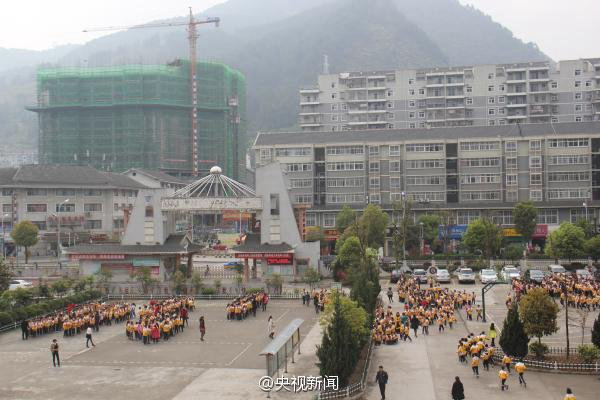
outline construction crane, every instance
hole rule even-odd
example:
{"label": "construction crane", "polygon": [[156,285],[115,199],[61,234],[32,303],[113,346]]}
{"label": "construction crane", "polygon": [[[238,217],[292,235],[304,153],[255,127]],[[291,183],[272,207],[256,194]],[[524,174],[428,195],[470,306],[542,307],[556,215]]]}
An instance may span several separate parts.
{"label": "construction crane", "polygon": [[189,86],[191,102],[192,102],[191,113],[192,171],[193,176],[198,176],[198,113],[197,109],[198,105],[198,95],[196,75],[197,65],[197,51],[196,53],[198,35],[197,30],[197,25],[210,24],[214,23],[217,28],[220,22],[220,18],[216,17],[202,20],[196,20],[193,15],[191,6],[189,9],[189,20],[185,22],[157,23],[128,26],[109,27],[88,29],[82,32],[112,31],[128,29],[157,28],[183,26],[187,25],[189,48],[189,59],[190,63],[189,72]]}

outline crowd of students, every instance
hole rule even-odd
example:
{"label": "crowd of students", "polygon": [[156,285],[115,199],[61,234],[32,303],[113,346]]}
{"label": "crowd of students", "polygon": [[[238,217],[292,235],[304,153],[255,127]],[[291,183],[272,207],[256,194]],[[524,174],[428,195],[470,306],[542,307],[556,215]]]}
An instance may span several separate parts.
{"label": "crowd of students", "polygon": [[188,324],[189,312],[194,310],[195,304],[193,298],[180,297],[176,297],[165,300],[159,301],[152,301],[147,305],[139,307],[138,312],[138,321],[128,320],[125,328],[127,339],[139,341],[144,344],[157,343],[161,340],[167,341],[171,337],[178,333],[183,331],[184,327]]}
{"label": "crowd of students", "polygon": [[226,315],[228,320],[233,321],[243,321],[251,314],[256,317],[256,312],[259,307],[265,312],[269,301],[269,296],[264,292],[257,292],[259,293],[252,294],[237,298],[232,302],[227,304],[226,309]]}
{"label": "crowd of students", "polygon": [[98,331],[101,325],[110,325],[114,322],[121,322],[129,319],[132,314],[135,314],[135,304],[131,303],[100,303],[96,302],[77,306],[69,307],[65,310],[27,321],[23,321],[21,326],[22,332],[22,339],[25,340],[30,337],[37,337],[46,334],[58,332],[62,330],[65,337],[73,336],[81,333],[85,331],[89,328]]}
{"label": "crowd of students", "polygon": [[[521,279],[514,279],[512,282],[512,289],[517,299],[522,295],[532,288],[539,287],[545,288],[552,297],[559,300],[562,306],[566,302],[570,307],[583,308],[590,310],[595,310],[600,309],[600,282],[592,279],[578,279],[578,276],[567,274],[555,274],[544,277],[541,282],[529,281]],[[512,299],[507,299],[507,307],[512,303]]]}

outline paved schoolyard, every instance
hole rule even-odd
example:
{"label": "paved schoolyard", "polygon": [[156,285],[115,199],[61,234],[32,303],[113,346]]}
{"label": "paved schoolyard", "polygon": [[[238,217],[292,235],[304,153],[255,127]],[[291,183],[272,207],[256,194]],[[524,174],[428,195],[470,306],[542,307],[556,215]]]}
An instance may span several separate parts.
{"label": "paved schoolyard", "polygon": [[[300,330],[304,337],[317,321],[312,307],[303,307],[300,300],[271,300],[266,312],[258,311],[256,316],[242,321],[227,321],[224,310],[226,301],[196,301],[197,309],[190,316],[190,326],[167,342],[145,345],[140,342],[130,341],[125,336],[124,324],[114,324],[109,327],[101,327],[100,332],[94,334],[95,348],[85,349],[85,334],[63,339],[62,333],[47,335],[25,341],[21,340],[19,330],[0,335],[0,358],[2,365],[0,376],[0,399],[119,399],[136,400],[201,398],[203,391],[213,391],[213,398],[264,398],[257,388],[258,378],[265,374],[265,359],[258,354],[270,340],[267,336],[267,318],[271,314],[276,322],[276,333],[296,317],[306,320]],[[61,348],[61,368],[52,367],[49,345],[53,338],[58,338]],[[204,342],[199,341],[198,320],[200,315],[205,316],[207,331]],[[199,389],[193,391],[185,390],[188,386]]]}

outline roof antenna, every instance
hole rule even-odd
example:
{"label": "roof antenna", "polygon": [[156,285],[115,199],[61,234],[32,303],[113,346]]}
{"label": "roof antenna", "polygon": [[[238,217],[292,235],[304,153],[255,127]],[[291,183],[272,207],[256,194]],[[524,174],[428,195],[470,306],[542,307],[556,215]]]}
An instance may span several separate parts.
{"label": "roof antenna", "polygon": [[329,74],[329,66],[328,57],[325,53],[325,55],[323,55],[323,74],[325,75]]}

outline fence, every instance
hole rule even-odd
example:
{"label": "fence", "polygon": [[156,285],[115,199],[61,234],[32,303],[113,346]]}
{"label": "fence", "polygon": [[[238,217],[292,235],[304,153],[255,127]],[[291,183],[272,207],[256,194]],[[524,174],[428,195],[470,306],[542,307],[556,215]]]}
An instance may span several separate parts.
{"label": "fence", "polygon": [[[591,374],[600,372],[600,363],[597,361],[593,363],[562,362],[545,360],[534,360],[525,358],[522,362],[527,366],[526,367],[542,371],[553,372],[563,371],[561,372],[571,372]],[[496,362],[501,363],[504,354],[500,348],[497,348],[497,351],[493,357]],[[556,348],[550,348],[550,354],[560,354],[558,355],[566,354],[566,349]],[[576,355],[576,350],[572,350],[570,354]]]}
{"label": "fence", "polygon": [[368,345],[368,349],[366,359],[360,381],[349,385],[336,391],[319,392],[317,399],[322,400],[338,399],[342,398],[351,397],[361,393],[366,389],[366,383],[367,375],[369,370],[373,345],[372,341],[369,339]]}

